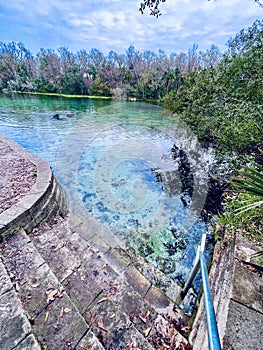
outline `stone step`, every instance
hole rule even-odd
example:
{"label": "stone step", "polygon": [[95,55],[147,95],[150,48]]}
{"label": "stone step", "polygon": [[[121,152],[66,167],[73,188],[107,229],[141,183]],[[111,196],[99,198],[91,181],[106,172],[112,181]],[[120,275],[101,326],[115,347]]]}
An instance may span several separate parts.
{"label": "stone step", "polygon": [[[65,291],[62,284],[60,283],[27,235],[23,229],[16,231],[3,243],[1,253],[2,259],[17,295],[20,299],[17,313],[21,312],[26,320],[25,323],[27,325],[26,332],[30,336],[30,329],[41,346],[41,349],[56,350],[72,348],[78,350],[82,349],[79,344],[85,339],[86,342],[92,341],[97,347],[97,349],[103,349],[100,343],[91,331],[88,324],[78,310]],[[9,340],[4,338],[3,349],[13,349],[13,347],[9,347]],[[13,325],[9,325],[8,329],[14,329]],[[12,295],[11,303],[13,304],[13,298],[16,297]],[[14,339],[19,339],[17,333]],[[25,347],[21,347],[17,349],[28,349]],[[31,336],[28,341],[33,341]],[[28,340],[23,339],[24,342]]]}
{"label": "stone step", "polygon": [[52,174],[49,186],[47,190],[29,210],[31,220],[27,220],[27,223],[23,227],[27,233],[31,232],[33,228],[35,228],[39,224],[44,221],[49,221],[56,213],[66,215],[66,205],[64,193],[60,185],[56,179]]}
{"label": "stone step", "polygon": [[[69,219],[65,220],[56,216],[48,225],[42,225],[33,231],[30,237],[43,257],[48,263],[54,273],[62,284],[67,294],[90,325],[91,329],[107,349],[123,346],[127,343],[131,343],[131,339],[136,342],[144,340],[146,348],[150,348],[148,341],[155,347],[156,342],[162,335],[160,329],[169,328],[170,336],[179,344],[186,344],[186,340],[160,315],[156,309],[164,311],[173,316],[173,321],[180,322],[180,314],[175,314],[173,310],[173,303],[141,274],[127,258],[118,254],[117,250],[110,247],[90,232],[88,228],[79,224],[72,229]],[[129,336],[131,330],[138,335],[136,339]],[[85,230],[87,236],[83,239],[81,230]],[[114,345],[117,341],[117,337],[119,343]]]}
{"label": "stone step", "polygon": [[[94,251],[87,242],[82,240],[78,234],[71,231],[67,220],[56,217],[48,224],[42,225],[37,228],[29,235],[32,241],[62,284],[65,291],[88,323],[94,333],[100,340],[106,348],[112,348],[112,342],[116,335],[107,330],[107,337],[101,338],[102,327],[93,327],[92,315],[98,314],[95,311],[97,304],[103,303],[105,308],[107,304],[104,299],[106,294],[109,301],[111,296],[117,292],[117,285],[114,281],[118,281],[118,276],[102,258],[98,250]],[[115,313],[114,320],[122,329],[122,319],[125,319],[125,334],[123,346],[131,340],[127,338],[131,338],[137,343],[147,349],[151,348],[147,340],[139,332],[124,312],[122,303],[118,302],[114,306],[121,311]],[[109,320],[113,321],[112,311],[109,316]],[[108,314],[107,310],[104,310],[104,315]],[[121,312],[122,318],[119,317]],[[115,326],[113,329],[115,333]]]}
{"label": "stone step", "polygon": [[[126,254],[132,262],[135,268],[153,284],[157,289],[162,291],[168,299],[169,299],[176,305],[180,305],[182,301],[181,296],[182,288],[171,278],[167,276],[162,272],[149,263],[142,257],[138,254],[132,248],[128,248],[125,252],[120,249],[118,250],[121,255]],[[181,311],[182,317],[186,317]],[[180,310],[178,308],[178,313]]]}
{"label": "stone step", "polygon": [[[174,321],[178,322],[180,317],[172,311],[172,303],[137,270],[131,262],[90,232],[91,241],[82,238],[75,227],[72,231],[69,220],[56,216],[51,220],[49,224],[43,223],[33,230],[28,236],[23,229],[15,231],[3,244],[1,254],[5,265],[21,304],[20,310],[24,310],[28,324],[32,327],[32,337],[27,339],[32,342],[33,333],[43,349],[57,350],[65,348],[82,349],[93,344],[99,349],[124,349],[128,348],[151,349],[158,348],[158,344],[168,339],[179,346],[183,346],[188,342],[174,329]],[[158,310],[166,311],[161,315]]]}
{"label": "stone step", "polygon": [[24,312],[21,301],[20,300],[11,281],[10,277],[1,258],[0,263],[0,336],[0,348],[4,350],[12,349],[17,350],[24,350],[28,349],[33,350],[41,350],[40,346],[33,334],[32,328],[30,323]]}
{"label": "stone step", "polygon": [[[168,278],[161,272],[157,270],[131,249],[113,248],[108,245],[97,236],[93,234],[87,226],[81,222],[77,222],[75,217],[74,225],[71,217],[68,217],[68,220],[62,220],[57,217],[58,223],[56,224],[53,219],[52,229],[61,240],[69,247],[72,254],[74,253],[78,256],[83,255],[88,251],[93,251],[104,261],[104,265],[110,265],[111,269],[115,271],[119,275],[124,275],[126,279],[141,296],[147,299],[147,295],[154,294],[157,302],[154,306],[158,309],[168,308],[173,304],[177,304],[182,301],[180,296],[181,288],[175,282]],[[178,308],[177,311],[187,322],[188,320],[183,311]],[[92,261],[95,259],[93,254]],[[63,225],[63,230],[60,229]]]}
{"label": "stone step", "polygon": [[[182,302],[180,295],[182,290],[177,283],[166,276],[159,270],[156,269],[148,263],[131,248],[124,249],[121,247],[118,248],[109,246],[96,235],[92,234],[86,224],[84,223],[78,218],[76,216],[72,218],[72,213],[69,217],[69,224],[75,234],[76,233],[80,240],[81,244],[96,247],[98,253],[109,266],[119,275],[124,274],[126,279],[141,296],[142,297],[148,299],[157,312],[170,312],[171,309],[176,309],[176,313],[186,324],[190,319],[178,305]],[[65,230],[63,234],[64,240],[67,233],[68,240],[72,238],[72,234]]]}

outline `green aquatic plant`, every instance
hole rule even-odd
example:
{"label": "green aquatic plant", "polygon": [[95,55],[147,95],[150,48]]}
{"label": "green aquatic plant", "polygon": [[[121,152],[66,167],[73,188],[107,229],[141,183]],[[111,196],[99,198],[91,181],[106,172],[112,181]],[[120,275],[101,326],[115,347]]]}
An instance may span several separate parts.
{"label": "green aquatic plant", "polygon": [[174,233],[168,229],[164,228],[160,230],[158,229],[153,229],[148,231],[141,235],[136,232],[130,232],[129,239],[129,245],[150,264],[164,273],[173,273],[176,269],[177,262],[180,261],[182,253],[186,247],[187,243],[187,239],[183,232],[178,233],[178,236],[175,237]]}

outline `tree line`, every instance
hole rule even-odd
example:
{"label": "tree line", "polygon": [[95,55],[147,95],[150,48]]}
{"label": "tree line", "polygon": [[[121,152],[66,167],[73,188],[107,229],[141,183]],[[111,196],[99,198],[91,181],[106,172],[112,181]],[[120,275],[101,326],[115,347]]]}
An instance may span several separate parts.
{"label": "tree line", "polygon": [[215,45],[205,52],[199,51],[196,44],[186,53],[173,53],[168,56],[161,50],[157,54],[151,51],[139,52],[131,45],[123,55],[112,51],[106,56],[97,49],[92,49],[88,52],[84,50],[74,53],[63,47],[57,50],[47,49],[41,49],[34,57],[22,43],[0,43],[0,91],[19,91],[87,95],[110,96],[121,98],[153,99],[160,100],[163,105],[178,115],[191,127],[203,144],[213,144],[219,152],[245,154],[249,153],[263,143],[262,136],[263,120],[262,116],[263,86],[263,20],[257,20],[247,29],[243,29],[233,38],[229,40],[227,50],[223,55]]}
{"label": "tree line", "polygon": [[194,130],[203,144],[213,144],[219,154],[250,154],[263,145],[263,120],[262,116],[263,104],[263,20],[256,20],[252,26],[247,29],[243,29],[232,39],[228,43],[228,48],[217,65],[211,68],[189,74],[179,89],[170,91],[163,99],[165,106],[178,115]]}
{"label": "tree line", "polygon": [[208,69],[217,65],[221,57],[219,49],[214,45],[205,52],[198,51],[198,46],[194,45],[187,53],[173,53],[168,56],[161,50],[157,54],[151,51],[140,52],[136,50],[134,46],[130,46],[123,55],[112,51],[106,56],[99,50],[94,48],[89,51],[82,50],[76,53],[71,52],[68,48],[62,47],[56,50],[42,48],[35,56],[21,43],[10,42],[8,43],[0,42],[0,90],[15,91],[43,92],[84,95],[112,96],[121,97],[135,97],[141,99],[159,99],[172,90],[178,90],[183,83],[185,77],[194,72],[199,72],[204,69]]}

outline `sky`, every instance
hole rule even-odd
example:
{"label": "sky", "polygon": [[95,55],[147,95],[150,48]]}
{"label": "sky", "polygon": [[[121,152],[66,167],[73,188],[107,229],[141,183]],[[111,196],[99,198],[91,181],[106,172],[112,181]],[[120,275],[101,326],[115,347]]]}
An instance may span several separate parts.
{"label": "sky", "polygon": [[0,0],[0,42],[23,42],[25,47],[35,54],[42,48],[57,49],[61,47],[65,47],[74,52],[82,50],[89,51],[93,48],[99,49],[106,55],[112,50],[118,53],[124,53],[131,44],[141,52],[149,50],[157,53],[161,49],[167,54],[173,53],[186,52],[196,43],[202,52],[210,48],[212,44],[218,46],[223,53],[226,49],[226,42],[242,29],[251,26],[255,20],[263,18],[263,6],[261,7],[252,0],[168,0],[160,5],[161,15],[158,19],[150,15],[147,9],[143,16],[139,11],[141,0],[23,0]]}

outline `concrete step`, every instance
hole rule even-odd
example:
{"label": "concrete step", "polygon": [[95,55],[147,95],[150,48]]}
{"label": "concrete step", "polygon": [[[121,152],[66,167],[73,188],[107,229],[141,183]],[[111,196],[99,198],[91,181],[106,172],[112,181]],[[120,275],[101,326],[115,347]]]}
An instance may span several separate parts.
{"label": "concrete step", "polygon": [[[131,338],[136,343],[145,344],[146,348],[157,345],[157,341],[162,335],[162,331],[166,332],[169,327],[170,336],[179,343],[186,344],[186,340],[157,312],[161,311],[174,320],[180,322],[181,315],[173,311],[173,303],[144,277],[134,266],[127,256],[121,256],[116,249],[112,248],[95,235],[84,225],[76,224],[72,230],[72,221],[63,219],[55,216],[48,225],[42,225],[32,231],[30,237],[41,254],[57,277],[66,292],[90,326],[93,332],[107,349],[115,348],[119,349],[127,343],[131,343]],[[82,238],[84,229],[86,234],[85,239]],[[132,329],[133,337],[129,336]],[[137,332],[137,338],[134,337]]]}
{"label": "concrete step", "polygon": [[[124,275],[127,281],[143,298],[148,299],[157,312],[170,313],[172,309],[176,309],[176,315],[182,319],[186,324],[190,319],[178,305],[182,302],[180,294],[182,289],[172,280],[148,263],[132,249],[127,247],[124,249],[121,247],[111,247],[103,241],[96,235],[92,234],[86,224],[76,217],[72,218],[72,213],[69,217],[69,224],[74,234],[76,233],[80,240],[82,245],[88,247],[92,246],[109,266],[119,275]],[[67,234],[69,240],[74,236],[66,230],[64,230],[63,237]]]}
{"label": "concrete step", "polygon": [[27,220],[26,224],[23,227],[27,233],[31,232],[37,225],[44,221],[49,221],[54,215],[59,214],[66,215],[67,210],[66,209],[66,203],[64,193],[60,185],[56,179],[53,174],[52,174],[49,186],[47,190],[43,195],[39,197],[38,201],[29,210],[31,220]]}
{"label": "concrete step", "polygon": [[16,283],[12,283],[1,257],[0,264],[0,311],[0,348],[4,350],[12,349],[17,350],[27,349],[36,350],[41,350],[40,346],[35,337],[30,323],[23,309],[23,306],[19,298],[15,289]]}
{"label": "concrete step", "polygon": [[[157,349],[161,342],[166,346],[186,346],[187,342],[174,326],[175,322],[180,322],[181,315],[174,312],[173,303],[135,268],[134,263],[116,249],[110,247],[98,237],[83,226],[79,225],[71,227],[72,223],[69,218],[64,219],[59,216],[54,216],[50,222],[39,225],[28,235],[23,229],[16,230],[2,245],[1,256],[8,275],[11,280],[9,284],[16,296],[20,311],[23,315],[28,327],[27,334],[27,341],[43,349],[53,350],[60,349],[74,349],[79,350],[91,345],[96,349]],[[81,230],[85,230],[90,239],[83,239]],[[168,344],[168,339],[174,344]],[[25,336],[21,341],[26,341]]]}
{"label": "concrete step", "polygon": [[[11,280],[20,304],[17,311],[24,315],[25,323],[27,326],[26,333],[30,335],[31,330],[40,345],[37,349],[45,349],[54,350],[67,349],[71,347],[75,349],[82,349],[79,344],[85,340],[87,342],[92,341],[96,345],[98,349],[103,349],[100,343],[91,331],[89,326],[67,294],[61,284],[40,254],[23,229],[14,232],[4,243],[2,247],[1,255],[8,274]],[[9,337],[3,339],[2,349],[10,350],[14,348],[9,346]],[[13,297],[10,296],[10,303],[13,303]],[[6,329],[15,329],[12,325]],[[14,334],[14,338],[18,339],[18,334]],[[25,346],[18,349],[27,349]],[[32,341],[32,337],[28,340]]]}

